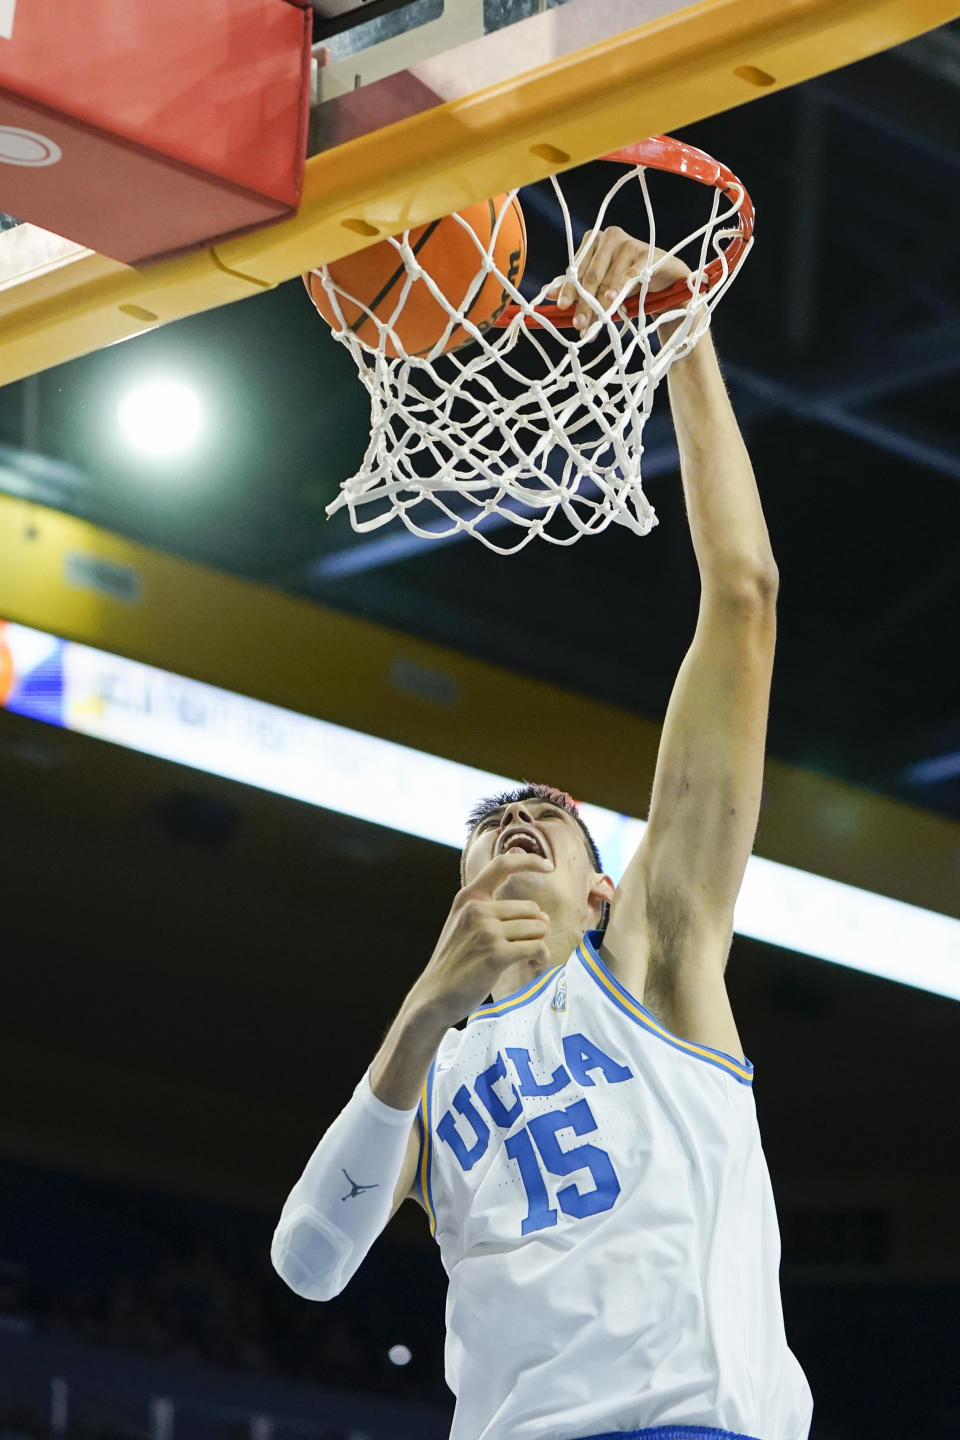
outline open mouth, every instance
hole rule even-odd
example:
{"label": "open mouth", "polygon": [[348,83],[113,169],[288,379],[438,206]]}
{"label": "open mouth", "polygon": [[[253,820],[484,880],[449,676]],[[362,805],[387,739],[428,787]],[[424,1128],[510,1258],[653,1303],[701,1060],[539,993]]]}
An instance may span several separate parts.
{"label": "open mouth", "polygon": [[497,847],[497,853],[502,854],[517,851],[547,858],[545,847],[536,832],[523,828],[511,828],[500,837]]}

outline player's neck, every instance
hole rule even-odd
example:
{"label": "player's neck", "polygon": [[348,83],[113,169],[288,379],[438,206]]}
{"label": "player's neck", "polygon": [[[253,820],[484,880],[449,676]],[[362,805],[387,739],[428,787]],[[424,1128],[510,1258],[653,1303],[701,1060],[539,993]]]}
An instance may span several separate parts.
{"label": "player's neck", "polygon": [[492,993],[492,1000],[496,1002],[517,992],[538,979],[549,971],[566,962],[582,938],[582,931],[575,927],[557,931],[546,936],[551,956],[534,970],[528,962],[519,962],[503,971]]}

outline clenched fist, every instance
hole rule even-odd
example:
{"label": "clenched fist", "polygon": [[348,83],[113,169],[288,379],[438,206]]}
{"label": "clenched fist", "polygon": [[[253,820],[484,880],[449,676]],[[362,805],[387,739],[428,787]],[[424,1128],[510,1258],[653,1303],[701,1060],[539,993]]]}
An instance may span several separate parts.
{"label": "clenched fist", "polygon": [[503,971],[521,961],[529,965],[532,976],[549,966],[550,952],[546,939],[550,919],[532,899],[497,899],[497,890],[517,872],[534,870],[549,871],[552,864],[541,856],[514,851],[495,856],[455,898],[431,959],[413,987],[410,998],[435,1015],[442,1015],[448,1025],[454,1025],[483,1003]]}

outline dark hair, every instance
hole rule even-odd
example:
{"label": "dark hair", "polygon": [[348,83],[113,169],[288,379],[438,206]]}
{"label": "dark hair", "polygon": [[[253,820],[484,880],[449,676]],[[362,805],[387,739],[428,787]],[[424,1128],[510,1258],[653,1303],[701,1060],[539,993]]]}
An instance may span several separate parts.
{"label": "dark hair", "polygon": [[[467,818],[467,844],[478,825],[489,814],[510,805],[533,799],[547,802],[563,810],[575,819],[581,831],[596,872],[603,874],[602,860],[597,846],[581,816],[578,805],[567,792],[544,784],[525,782],[518,787],[480,800],[472,808]],[[461,879],[463,872],[463,857],[461,857]]]}

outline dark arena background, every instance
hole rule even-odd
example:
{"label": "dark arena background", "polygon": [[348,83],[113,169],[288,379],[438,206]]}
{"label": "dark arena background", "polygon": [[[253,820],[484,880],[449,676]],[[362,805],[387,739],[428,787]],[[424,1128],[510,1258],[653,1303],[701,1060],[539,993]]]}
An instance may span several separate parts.
{"label": "dark arena background", "polygon": [[[458,882],[456,850],[403,829],[127,746],[44,712],[51,674],[40,665],[32,709],[0,706],[0,1028],[0,1440],[443,1440],[453,1408],[443,1377],[444,1272],[421,1210],[405,1204],[342,1296],[312,1305],[291,1294],[270,1268],[270,1238],[284,1199],[317,1141],[348,1098],[433,946]],[[644,541],[614,528],[567,551],[537,543],[508,561],[469,540],[432,546],[393,529],[362,537],[323,512],[363,454],[368,417],[362,386],[295,279],[257,297],[209,311],[6,385],[0,392],[0,619],[82,641],[89,617],[116,613],[114,650],[172,673],[503,775],[547,780],[619,813],[645,815],[657,729],[696,620],[698,588],[665,392],[645,432],[645,484],[661,523]],[[897,48],[676,132],[745,179],[757,209],[757,244],[713,325],[718,354],[754,464],[781,579],[767,785],[756,852],[955,919],[960,916],[960,442],[957,424],[960,31],[954,23]],[[783,1235],[782,1285],[788,1337],[815,1394],[814,1440],[953,1440],[960,1435],[960,1147],[956,1144],[960,947],[931,984],[921,951],[901,953],[902,980],[738,933],[726,975],[754,1086]],[[206,423],[197,446],[171,458],[140,458],[119,439],[112,418],[123,386],[159,373],[188,382],[202,397]],[[63,524],[118,538],[101,553],[71,539],[74,608],[46,614],[40,595]],[[529,285],[558,237],[531,196]],[[599,182],[591,165],[568,177],[574,211],[587,215]],[[151,615],[138,650],[131,617],[141,599]]]}

